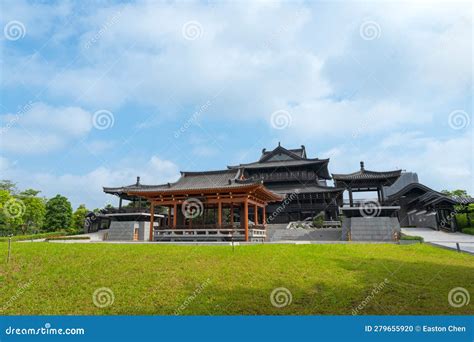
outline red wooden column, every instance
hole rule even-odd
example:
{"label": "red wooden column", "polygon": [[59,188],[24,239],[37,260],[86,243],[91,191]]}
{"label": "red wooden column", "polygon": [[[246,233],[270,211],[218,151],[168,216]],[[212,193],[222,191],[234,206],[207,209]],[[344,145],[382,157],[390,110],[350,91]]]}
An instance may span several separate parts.
{"label": "red wooden column", "polygon": [[265,227],[266,225],[266,206],[263,206],[263,222],[262,222]]}
{"label": "red wooden column", "polygon": [[153,241],[153,236],[154,230],[153,232],[154,220],[154,204],[152,201],[150,204],[150,224],[149,237],[149,241]]}
{"label": "red wooden column", "polygon": [[218,202],[218,223],[217,221],[218,225],[218,228],[221,228],[222,226],[222,202]]}
{"label": "red wooden column", "polygon": [[256,203],[254,206],[255,225],[258,225],[258,207]]}
{"label": "red wooden column", "polygon": [[172,228],[176,228],[177,222],[177,205],[175,202],[173,209],[173,224]]}
{"label": "red wooden column", "polygon": [[249,239],[248,215],[248,202],[246,199],[243,204],[244,204],[243,217],[244,226],[245,232],[245,241],[248,241]]}
{"label": "red wooden column", "polygon": [[234,220],[234,208],[233,203],[230,203],[230,223],[232,226],[233,228]]}
{"label": "red wooden column", "polygon": [[171,206],[168,207],[168,211],[167,226],[170,227],[171,225],[171,210],[172,210]]}

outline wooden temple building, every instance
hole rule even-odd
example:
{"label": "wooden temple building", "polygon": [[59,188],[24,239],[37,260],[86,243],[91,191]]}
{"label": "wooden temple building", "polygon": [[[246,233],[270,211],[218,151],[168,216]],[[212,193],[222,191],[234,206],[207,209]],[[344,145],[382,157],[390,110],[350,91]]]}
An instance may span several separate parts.
{"label": "wooden temple building", "polygon": [[326,220],[336,220],[338,213],[338,208],[342,205],[344,188],[328,186],[327,181],[331,179],[328,169],[329,159],[308,158],[304,144],[298,149],[287,149],[279,145],[271,151],[263,150],[260,158],[255,162],[233,166],[228,166],[229,169],[241,169],[246,179],[261,180],[266,187],[286,199],[285,203],[270,203],[267,211],[270,223],[287,223],[311,218],[320,213],[324,214]]}
{"label": "wooden temple building", "polygon": [[[254,162],[230,166],[223,170],[196,172],[181,172],[181,177],[175,182],[156,185],[142,185],[138,176],[136,184],[118,187],[103,187],[104,192],[119,197],[119,207],[106,211],[97,218],[110,222],[109,240],[188,241],[266,241],[266,224],[285,224],[296,221],[311,220],[318,215],[331,222],[339,222],[341,214],[347,219],[343,225],[341,239],[351,239],[359,228],[360,240],[391,240],[399,230],[399,220],[403,225],[415,222],[406,218],[416,212],[437,213],[437,229],[441,223],[455,229],[447,220],[458,202],[420,185],[409,185],[387,196],[385,192],[392,187],[403,174],[402,170],[380,172],[366,170],[363,161],[358,171],[347,174],[330,174],[328,169],[329,159],[308,158],[305,147],[287,149],[279,144],[271,151],[263,149],[260,158]],[[362,191],[377,192],[376,210],[379,220],[365,220],[358,201],[354,200],[353,193]],[[363,231],[368,223],[373,224],[376,231],[369,232]],[[381,236],[380,224],[388,227],[385,235]],[[349,203],[344,203],[343,194],[348,191]],[[327,184],[328,180],[334,180],[334,187]],[[125,207],[122,200],[129,202]],[[103,226],[100,222],[93,227]]]}
{"label": "wooden temple building", "polygon": [[[225,170],[198,172],[181,172],[181,176],[176,182],[157,185],[137,185],[124,188],[104,188],[104,192],[123,193],[129,196],[146,199],[150,205],[150,225],[148,241],[184,241],[188,240],[225,241],[261,241],[265,240],[266,207],[268,203],[282,200],[281,196],[267,189],[262,182],[245,178],[241,169],[229,169]],[[164,223],[156,225],[154,220],[156,207],[166,208],[166,219]]]}

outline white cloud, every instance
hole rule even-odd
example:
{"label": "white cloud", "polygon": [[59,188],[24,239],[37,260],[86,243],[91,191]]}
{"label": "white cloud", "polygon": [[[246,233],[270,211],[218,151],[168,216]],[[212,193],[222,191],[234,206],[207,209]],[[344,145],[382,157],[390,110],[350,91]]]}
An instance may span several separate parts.
{"label": "white cloud", "polygon": [[26,105],[16,113],[9,113],[0,116],[0,120],[2,124],[1,138],[0,145],[4,151],[19,153],[44,153],[61,148],[68,142],[74,139],[85,136],[92,128],[91,114],[83,109],[78,107],[55,107],[39,102]]}
{"label": "white cloud", "polygon": [[[137,160],[135,164],[123,163],[115,163],[113,168],[102,166],[83,174],[71,174],[73,173],[60,174],[37,172],[30,173],[17,168],[11,168],[3,173],[3,178],[11,179],[18,183],[18,188],[31,188],[42,190],[42,195],[49,198],[57,194],[61,194],[69,198],[75,208],[80,204],[85,203],[89,208],[102,207],[109,203],[113,205],[117,205],[118,199],[110,195],[106,195],[102,190],[102,186],[119,186],[133,184],[136,182],[136,177],[140,175],[142,184],[159,184],[174,181],[179,177],[179,173],[177,165],[170,161],[161,159],[157,156],[152,156],[148,161],[144,161],[141,165]],[[0,164],[4,164],[1,158],[0,160]]]}
{"label": "white cloud", "polygon": [[418,173],[420,182],[437,190],[450,189],[466,189],[469,193],[474,194],[472,155],[473,145],[471,132],[467,132],[457,137],[449,138],[435,138],[423,135],[418,132],[393,133],[379,143],[363,147],[347,144],[336,147],[342,157],[331,159],[330,168],[332,172],[339,173],[353,172],[358,169],[360,160],[365,160],[366,169],[378,171],[394,169],[401,169]]}

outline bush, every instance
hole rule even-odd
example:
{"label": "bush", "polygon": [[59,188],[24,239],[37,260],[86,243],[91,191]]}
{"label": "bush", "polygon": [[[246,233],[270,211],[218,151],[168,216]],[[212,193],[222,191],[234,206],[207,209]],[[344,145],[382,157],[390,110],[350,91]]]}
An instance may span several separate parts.
{"label": "bush", "polygon": [[313,218],[313,222],[312,223],[314,227],[318,228],[322,228],[324,223],[324,219],[323,215],[317,215],[317,216]]}
{"label": "bush", "polygon": [[53,236],[55,237],[50,237],[46,239],[46,241],[59,240],[90,240],[90,237],[88,236]]}
{"label": "bush", "polygon": [[[53,232],[43,233],[28,235],[17,235],[12,237],[12,241],[20,241],[37,239],[41,239],[51,237],[64,235],[66,233],[62,231],[59,232]],[[9,238],[10,237],[0,237],[0,242],[8,242]]]}
{"label": "bush", "polygon": [[401,233],[400,240],[417,240],[421,242],[424,242],[424,239],[422,237],[418,236],[413,236],[402,234]]}
{"label": "bush", "polygon": [[467,234],[474,235],[474,228],[464,228],[462,231],[462,233]]}

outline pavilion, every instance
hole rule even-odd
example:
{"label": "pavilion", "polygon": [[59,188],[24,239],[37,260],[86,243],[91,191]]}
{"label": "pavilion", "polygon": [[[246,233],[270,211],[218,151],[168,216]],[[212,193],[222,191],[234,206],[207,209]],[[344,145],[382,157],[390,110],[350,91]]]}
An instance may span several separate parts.
{"label": "pavilion", "polygon": [[[187,240],[202,240],[219,241],[229,239],[233,241],[265,241],[266,207],[269,202],[281,201],[282,197],[266,188],[261,181],[250,180],[245,178],[241,169],[198,172],[181,172],[181,177],[175,182],[152,186],[142,186],[130,187],[123,190],[127,195],[146,199],[150,204],[150,226],[155,228],[149,230],[149,241],[164,240],[178,241]],[[167,222],[160,227],[156,228],[154,223],[154,213],[157,206],[167,208]]]}
{"label": "pavilion", "polygon": [[403,170],[381,171],[383,172],[366,170],[362,160],[360,163],[360,170],[356,172],[348,174],[331,174],[336,187],[345,188],[349,193],[349,203],[350,207],[354,207],[353,192],[369,192],[373,191],[377,192],[378,202],[382,205],[384,202],[384,188],[392,185],[397,181]]}

